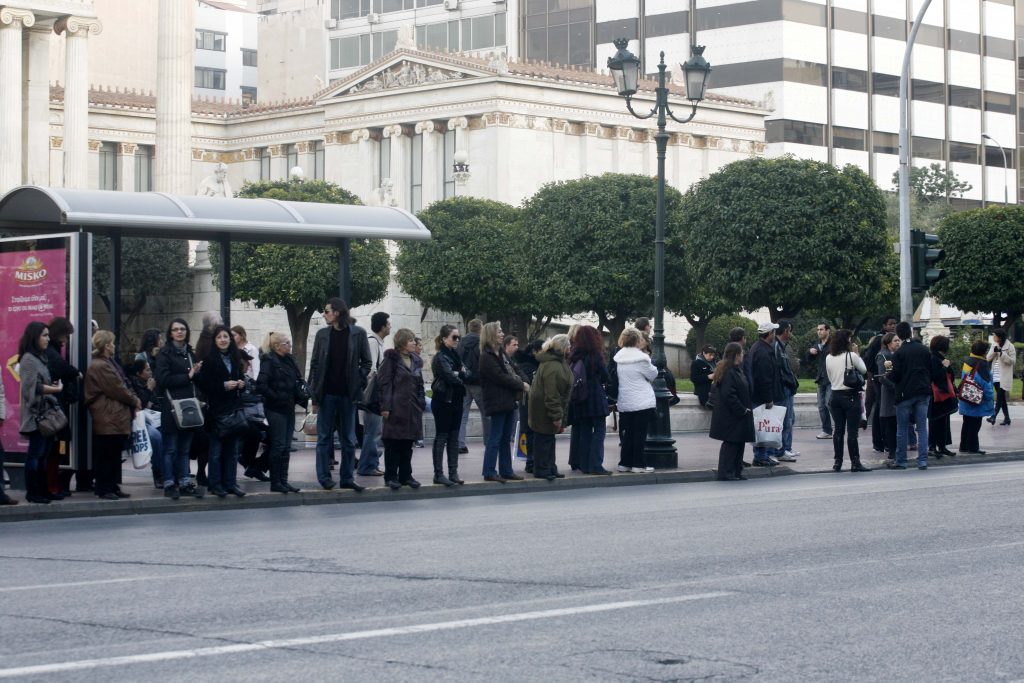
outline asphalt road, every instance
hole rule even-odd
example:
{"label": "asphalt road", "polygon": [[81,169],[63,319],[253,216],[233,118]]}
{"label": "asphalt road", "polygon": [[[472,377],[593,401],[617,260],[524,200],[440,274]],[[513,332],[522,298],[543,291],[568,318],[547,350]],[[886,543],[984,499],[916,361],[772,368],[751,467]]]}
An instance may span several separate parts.
{"label": "asphalt road", "polygon": [[1011,681],[1024,679],[1024,538],[1021,508],[1024,462],[900,472],[847,473],[725,482],[379,503],[8,523],[0,527],[0,680],[93,681],[636,681]]}

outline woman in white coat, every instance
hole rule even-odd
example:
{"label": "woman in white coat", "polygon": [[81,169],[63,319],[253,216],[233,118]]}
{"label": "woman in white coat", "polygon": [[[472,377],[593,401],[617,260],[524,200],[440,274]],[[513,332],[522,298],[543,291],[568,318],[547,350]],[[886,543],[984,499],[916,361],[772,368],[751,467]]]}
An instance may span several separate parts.
{"label": "woman in white coat", "polygon": [[618,382],[617,408],[620,416],[621,455],[618,470],[622,472],[631,471],[636,473],[653,472],[655,468],[646,466],[644,450],[649,421],[654,413],[656,402],[654,391],[651,383],[659,374],[648,355],[641,350],[642,336],[636,328],[626,328],[618,339],[620,349],[614,356]]}

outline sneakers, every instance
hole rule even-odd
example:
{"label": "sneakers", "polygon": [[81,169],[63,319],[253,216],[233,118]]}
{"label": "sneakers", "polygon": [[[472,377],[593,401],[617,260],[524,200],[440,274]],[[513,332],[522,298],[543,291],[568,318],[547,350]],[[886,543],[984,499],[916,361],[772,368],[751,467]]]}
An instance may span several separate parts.
{"label": "sneakers", "polygon": [[617,471],[620,472],[624,473],[634,471],[639,471],[639,468],[634,469],[626,466],[620,465],[618,466],[617,467]]}
{"label": "sneakers", "polygon": [[820,440],[831,439],[833,438],[833,434],[823,431],[822,430],[815,438]]}
{"label": "sneakers", "polygon": [[[633,473],[652,473],[655,471],[653,467],[634,467],[626,471],[630,471]],[[619,471],[625,471],[620,466]]]}
{"label": "sneakers", "polygon": [[791,451],[785,451],[782,455],[778,457],[778,461],[789,462],[797,462],[797,454]]}

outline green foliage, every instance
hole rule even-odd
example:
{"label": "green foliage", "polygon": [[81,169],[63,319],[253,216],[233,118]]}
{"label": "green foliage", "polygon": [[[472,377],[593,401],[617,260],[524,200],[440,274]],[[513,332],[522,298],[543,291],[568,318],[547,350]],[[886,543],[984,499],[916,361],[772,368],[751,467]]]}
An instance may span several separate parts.
{"label": "green foliage", "polygon": [[[912,195],[921,201],[930,202],[941,200],[947,205],[952,197],[961,197],[973,187],[965,181],[961,181],[953,171],[946,169],[941,163],[933,163],[926,167],[910,167],[908,174],[909,187]],[[898,193],[899,184],[899,172],[895,171],[892,178],[893,185]]]}
{"label": "green foliage", "polygon": [[[288,316],[295,358],[303,368],[309,323],[313,313],[321,309],[327,299],[338,295],[338,266],[340,254],[338,249],[292,245],[236,243],[232,243],[231,256],[232,296],[262,307],[284,306]],[[346,303],[353,307],[379,301],[386,294],[390,273],[390,260],[383,240],[351,240],[350,247],[352,301]],[[360,204],[358,197],[335,184],[323,181],[283,180],[271,182],[246,183],[238,193],[239,197],[340,204]],[[219,244],[210,243],[210,258],[213,263],[219,263]]]}
{"label": "green foliage", "polygon": [[456,197],[433,203],[417,216],[431,232],[432,240],[402,243],[395,261],[397,281],[404,291],[426,306],[441,311],[459,313],[465,321],[478,313],[488,319],[497,319],[516,314],[546,314],[542,299],[529,282],[529,266],[523,248],[522,227],[519,223],[519,209],[499,202],[468,197]]}
{"label": "green foliage", "polygon": [[[569,314],[594,312],[612,340],[616,340],[629,319],[651,313],[653,302],[655,221],[657,181],[649,176],[608,173],[604,175],[546,184],[523,207],[523,222],[526,228],[535,289],[550,301],[552,313]],[[679,234],[682,225],[681,194],[669,186],[665,191],[666,235]],[[669,271],[682,265],[678,259],[666,259],[666,291],[681,278]]]}
{"label": "green foliage", "polygon": [[[188,242],[183,240],[131,238],[122,238],[122,305],[123,327],[128,328],[142,312],[146,304],[152,297],[162,295],[179,290],[189,277],[188,256]],[[111,241],[108,237],[96,236],[93,243],[93,288],[109,310],[111,305],[109,294],[111,271]]]}
{"label": "green foliage", "polygon": [[689,242],[711,246],[707,250],[687,252],[686,261],[692,276],[737,309],[752,310],[768,306],[773,319],[792,317],[807,307],[848,317],[875,311],[877,300],[896,287],[895,260],[886,231],[885,201],[880,190],[862,170],[850,165],[841,170],[821,162],[783,157],[770,159],[753,158],[732,163],[691,187],[683,199],[683,214],[689,226]]}
{"label": "green foliage", "polygon": [[943,222],[938,233],[947,256],[939,264],[948,274],[934,285],[930,291],[941,301],[966,311],[1001,313],[1016,321],[1024,307],[1024,281],[1020,276],[1020,265],[1024,260],[1024,208],[1013,205],[1008,207],[996,206],[949,215]]}
{"label": "green foliage", "polygon": [[[756,339],[757,321],[741,315],[725,315],[714,319],[709,322],[705,332],[704,345],[710,344],[716,347],[717,352],[721,355],[729,339],[729,332],[736,327],[742,327],[747,331],[748,344]],[[692,328],[687,334],[685,346],[692,359],[699,350],[697,346],[696,331]]]}

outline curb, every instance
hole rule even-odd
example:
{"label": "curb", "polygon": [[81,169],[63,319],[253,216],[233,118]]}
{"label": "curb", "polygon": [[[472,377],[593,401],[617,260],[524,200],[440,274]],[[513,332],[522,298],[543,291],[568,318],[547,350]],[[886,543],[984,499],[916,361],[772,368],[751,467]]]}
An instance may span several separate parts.
{"label": "curb", "polygon": [[[368,489],[361,494],[337,489],[330,491],[304,491],[297,494],[251,493],[241,499],[233,497],[221,499],[210,495],[202,499],[172,501],[164,498],[130,499],[124,501],[76,500],[48,505],[33,505],[22,503],[16,506],[0,507],[0,523],[39,520],[227,510],[417,500],[493,495],[504,495],[585,489],[702,482],[715,480],[715,470],[672,471],[650,474],[617,474],[613,476],[580,476],[548,482],[539,478],[503,484],[489,482],[471,483],[458,487],[447,488],[439,485],[425,484],[417,491],[405,488],[395,491],[385,488]],[[759,468],[746,473],[752,479],[798,474],[788,467],[781,466],[769,469]]]}

